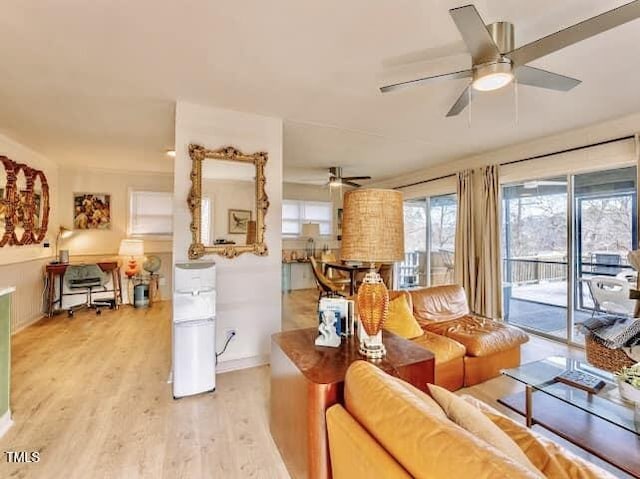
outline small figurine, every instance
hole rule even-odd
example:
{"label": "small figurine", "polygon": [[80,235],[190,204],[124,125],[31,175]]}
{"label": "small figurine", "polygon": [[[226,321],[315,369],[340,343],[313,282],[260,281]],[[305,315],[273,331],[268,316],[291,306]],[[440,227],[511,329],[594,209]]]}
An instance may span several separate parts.
{"label": "small figurine", "polygon": [[318,327],[320,335],[315,339],[315,345],[320,346],[339,347],[341,343],[341,337],[337,334],[335,326],[337,320],[334,312],[326,310],[322,312],[322,321]]}

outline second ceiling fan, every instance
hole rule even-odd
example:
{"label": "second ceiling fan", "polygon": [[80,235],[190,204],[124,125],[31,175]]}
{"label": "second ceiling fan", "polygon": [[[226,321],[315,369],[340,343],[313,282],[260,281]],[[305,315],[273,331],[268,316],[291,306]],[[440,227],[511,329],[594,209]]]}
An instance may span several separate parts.
{"label": "second ceiling fan", "polygon": [[640,17],[640,0],[636,0],[629,3],[514,49],[514,25],[508,22],[496,22],[486,26],[473,4],[449,10],[451,16],[460,32],[472,59],[472,65],[470,69],[397,83],[381,87],[379,91],[383,93],[435,81],[468,78],[472,80],[445,116],[450,117],[460,114],[469,104],[471,88],[480,91],[493,91],[508,85],[516,78],[518,83],[552,90],[567,91],[580,84],[580,80],[528,66],[527,63]]}

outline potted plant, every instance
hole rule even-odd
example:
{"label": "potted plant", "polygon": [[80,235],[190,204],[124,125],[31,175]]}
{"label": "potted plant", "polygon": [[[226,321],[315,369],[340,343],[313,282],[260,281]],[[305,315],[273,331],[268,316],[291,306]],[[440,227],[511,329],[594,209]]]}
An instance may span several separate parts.
{"label": "potted plant", "polygon": [[623,367],[622,369],[615,373],[618,383],[620,395],[623,399],[637,404],[640,403],[640,363],[637,363],[629,367]]}

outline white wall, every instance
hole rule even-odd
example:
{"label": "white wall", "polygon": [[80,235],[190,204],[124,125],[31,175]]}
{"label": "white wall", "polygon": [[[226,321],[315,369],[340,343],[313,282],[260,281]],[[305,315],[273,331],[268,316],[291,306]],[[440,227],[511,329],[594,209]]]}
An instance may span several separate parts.
{"label": "white wall", "polygon": [[[73,193],[105,193],[111,195],[111,229],[105,230],[74,230],[74,234],[63,242],[62,249],[69,249],[71,255],[113,255],[118,253],[120,240],[127,236],[127,229],[129,209],[129,188],[144,190],[172,192],[173,186],[173,177],[169,174],[81,169],[83,170],[60,168],[60,191],[58,207],[60,224],[69,228],[73,228]],[[162,241],[145,240],[145,253],[154,253],[171,252],[171,240]]]}
{"label": "white wall", "polygon": [[231,145],[247,153],[266,151],[269,156],[266,168],[266,189],[270,204],[266,219],[266,240],[270,255],[263,257],[247,254],[231,260],[218,256],[210,257],[217,263],[218,287],[218,297],[217,346],[219,351],[224,341],[225,331],[231,328],[236,329],[238,334],[220,358],[220,369],[250,366],[267,361],[270,347],[270,335],[280,329],[281,317],[281,248],[282,166],[282,119],[267,117],[201,106],[179,101],[176,107],[176,122],[175,143],[176,153],[174,173],[174,221],[173,252],[174,262],[188,261],[188,247],[191,242],[190,223],[191,219],[186,201],[191,183],[190,179],[191,161],[188,154],[188,144],[197,143],[211,149]]}
{"label": "white wall", "polygon": [[[640,131],[640,113],[638,113],[578,129],[568,131],[495,150],[447,162],[415,172],[378,183],[377,187],[392,187],[455,173],[464,169],[506,162],[586,145],[633,134]],[[600,146],[561,155],[556,155],[543,159],[524,162],[502,167],[500,173],[502,182],[521,181],[560,174],[575,173],[634,165],[637,161],[632,140]],[[441,194],[455,191],[456,179],[450,178],[401,189],[407,198]]]}

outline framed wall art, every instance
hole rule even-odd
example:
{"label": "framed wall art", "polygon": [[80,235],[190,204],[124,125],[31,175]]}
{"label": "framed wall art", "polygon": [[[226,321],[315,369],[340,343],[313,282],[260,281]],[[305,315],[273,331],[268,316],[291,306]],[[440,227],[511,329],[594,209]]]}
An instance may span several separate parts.
{"label": "framed wall art", "polygon": [[111,229],[111,202],[110,194],[94,193],[73,193],[73,217],[74,229],[82,230],[97,229]]}
{"label": "framed wall art", "polygon": [[246,234],[248,230],[249,220],[250,222],[252,214],[251,210],[228,209],[228,234]]}

